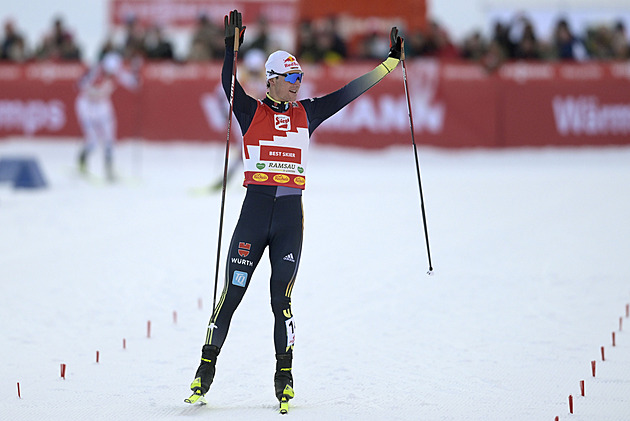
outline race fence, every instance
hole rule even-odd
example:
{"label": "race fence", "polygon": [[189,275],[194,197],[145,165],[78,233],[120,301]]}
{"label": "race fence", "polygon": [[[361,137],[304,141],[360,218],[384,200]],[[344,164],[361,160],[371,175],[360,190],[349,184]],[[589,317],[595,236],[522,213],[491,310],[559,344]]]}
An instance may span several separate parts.
{"label": "race fence", "polygon": [[[446,148],[605,145],[624,145],[630,143],[630,62],[543,63],[525,62],[507,63],[491,74],[476,63],[417,59],[406,64],[417,144]],[[220,83],[221,62],[193,63],[155,62],[143,64],[140,73],[142,86],[133,92],[119,87],[113,97],[117,117],[119,138],[163,141],[223,142],[225,138],[228,103]],[[27,64],[0,64],[0,139],[12,136],[41,137],[80,137],[81,133],[75,111],[75,100],[78,93],[77,82],[87,69],[80,63],[35,62]],[[374,149],[410,143],[410,128],[401,65],[394,72],[315,130],[312,140],[317,143]],[[299,98],[321,96],[340,88],[353,79],[377,66],[379,62],[352,62],[339,65],[303,65],[305,73]],[[239,72],[239,79],[253,97],[264,95],[265,82],[249,78],[244,66]]]}

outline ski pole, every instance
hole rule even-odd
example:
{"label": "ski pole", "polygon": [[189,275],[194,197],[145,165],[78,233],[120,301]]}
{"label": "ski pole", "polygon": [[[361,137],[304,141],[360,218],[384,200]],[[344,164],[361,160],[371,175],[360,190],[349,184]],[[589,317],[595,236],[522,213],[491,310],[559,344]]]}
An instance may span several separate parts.
{"label": "ski pole", "polygon": [[218,282],[222,236],[225,202],[228,167],[229,158],[230,138],[231,125],[233,110],[234,97],[236,74],[238,50],[239,48],[239,29],[237,26],[235,30],[233,67],[232,71],[229,106],[229,110],[227,124],[227,134],[224,165],[222,184],[222,191],[219,226],[217,252],[215,273],[213,299],[213,315],[216,308],[216,299],[218,284]]}
{"label": "ski pole", "polygon": [[411,103],[407,80],[407,76],[405,60],[404,43],[401,54],[403,79],[408,111],[412,142],[414,153],[417,176],[420,198],[420,204],[424,230],[429,268],[427,274],[431,275],[433,271],[430,250],[426,216],[420,171],[416,142],[415,141],[413,120]]}

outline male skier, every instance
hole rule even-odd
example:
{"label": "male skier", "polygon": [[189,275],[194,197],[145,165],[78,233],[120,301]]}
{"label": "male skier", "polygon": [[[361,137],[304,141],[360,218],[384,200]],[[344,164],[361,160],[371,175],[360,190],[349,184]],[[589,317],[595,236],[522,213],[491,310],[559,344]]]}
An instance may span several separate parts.
{"label": "male skier", "polygon": [[[390,51],[387,59],[372,70],[338,90],[322,97],[297,100],[298,94],[304,74],[296,58],[286,51],[276,51],[269,56],[265,64],[267,91],[265,99],[255,99],[247,95],[237,80],[234,88],[233,111],[243,134],[244,185],[247,190],[229,248],[223,292],[210,320],[199,366],[191,387],[193,394],[186,402],[194,403],[206,394],[214,378],[216,361],[226,337],[232,316],[243,297],[264,251],[268,247],[272,271],[270,281],[271,305],[275,320],[274,335],[276,370],[274,378],[275,392],[284,413],[288,408],[288,400],[294,397],[292,369],[292,359],[295,337],[291,297],[301,255],[303,232],[302,192],[306,185],[309,139],[314,130],[323,122],[377,83],[395,68],[400,61],[403,42],[394,26],[390,35]],[[234,9],[225,19],[225,34],[226,50],[222,73],[222,81],[226,96],[230,97],[234,55],[235,29],[239,27],[241,43],[244,30],[241,13]]]}

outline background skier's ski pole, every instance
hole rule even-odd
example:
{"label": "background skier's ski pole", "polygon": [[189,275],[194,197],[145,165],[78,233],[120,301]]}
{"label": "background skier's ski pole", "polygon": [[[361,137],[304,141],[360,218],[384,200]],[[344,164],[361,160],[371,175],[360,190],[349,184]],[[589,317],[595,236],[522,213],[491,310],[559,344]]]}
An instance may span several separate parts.
{"label": "background skier's ski pole", "polygon": [[422,186],[420,173],[420,169],[417,150],[414,133],[414,129],[411,104],[407,80],[407,76],[405,60],[404,43],[401,56],[403,79],[408,111],[411,133],[411,137],[413,146],[417,175],[420,197],[420,204],[423,222],[427,253],[429,268],[427,274],[431,275],[433,271],[430,250],[428,233]]}

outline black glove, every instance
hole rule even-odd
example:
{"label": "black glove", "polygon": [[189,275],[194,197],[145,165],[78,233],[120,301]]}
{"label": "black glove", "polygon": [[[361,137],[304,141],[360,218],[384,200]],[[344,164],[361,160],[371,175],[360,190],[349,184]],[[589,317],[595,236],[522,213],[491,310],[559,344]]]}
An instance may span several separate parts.
{"label": "black glove", "polygon": [[390,50],[388,56],[394,58],[401,59],[403,47],[403,38],[398,36],[398,31],[397,27],[392,27],[390,34]]}
{"label": "black glove", "polygon": [[225,36],[226,44],[230,44],[233,45],[235,33],[235,29],[239,27],[239,45],[242,45],[244,37],[244,34],[246,27],[242,25],[242,14],[236,10],[234,10],[229,12],[229,17],[227,14],[224,18],[225,32]]}

